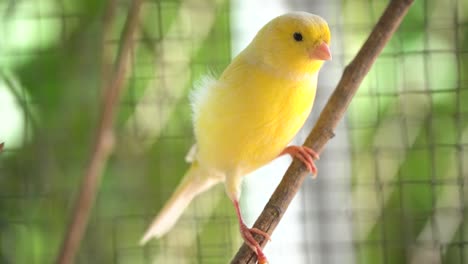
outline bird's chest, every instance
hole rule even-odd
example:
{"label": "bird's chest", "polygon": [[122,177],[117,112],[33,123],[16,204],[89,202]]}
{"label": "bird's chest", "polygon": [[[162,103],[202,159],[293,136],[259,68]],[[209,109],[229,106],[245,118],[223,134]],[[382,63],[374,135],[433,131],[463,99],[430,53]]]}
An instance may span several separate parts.
{"label": "bird's chest", "polygon": [[243,150],[246,157],[252,158],[260,163],[268,162],[276,157],[293,138],[304,123],[308,116],[312,107],[315,95],[315,87],[309,83],[300,82],[286,83],[282,87],[280,83],[268,91],[266,91],[262,102],[256,105],[252,101],[250,106],[255,114],[251,114],[250,124],[251,130],[245,131],[244,140],[249,143],[247,148]]}
{"label": "bird's chest", "polygon": [[[244,167],[246,171],[253,170],[267,163],[276,157],[293,138],[304,123],[310,112],[315,95],[315,86],[307,82],[296,82],[276,81],[267,85],[261,80],[249,81],[249,85],[244,86],[244,91],[226,95],[226,103],[219,105],[218,122],[211,131],[212,135],[212,144],[216,144],[219,157],[229,157],[228,166]],[[213,142],[220,138],[222,138],[222,142]],[[238,102],[233,105],[229,102]],[[220,97],[220,102],[224,101]]]}
{"label": "bird's chest", "polygon": [[316,89],[316,78],[304,78],[299,81],[281,78],[259,72],[246,73],[230,82],[222,82],[209,93],[207,99],[200,107],[200,113],[195,122],[195,132],[199,149],[198,155],[200,161],[222,170],[242,167],[244,172],[253,170],[267,163],[276,157],[293,138],[304,123],[312,107]]}

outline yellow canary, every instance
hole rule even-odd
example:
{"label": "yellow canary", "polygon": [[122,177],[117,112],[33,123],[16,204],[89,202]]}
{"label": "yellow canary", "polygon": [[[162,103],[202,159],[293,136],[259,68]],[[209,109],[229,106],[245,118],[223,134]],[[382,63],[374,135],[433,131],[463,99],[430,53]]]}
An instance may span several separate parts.
{"label": "yellow canary", "polygon": [[303,12],[293,12],[278,17],[269,22],[260,30],[252,41],[231,63],[217,80],[207,77],[199,89],[194,92],[192,97],[193,117],[196,144],[189,153],[192,165],[170,199],[155,219],[139,243],[143,244],[153,237],[161,237],[170,229],[194,197],[219,182],[224,182],[227,194],[234,204],[239,221],[241,234],[245,242],[258,255],[259,263],[267,263],[267,259],[251,233],[257,233],[269,238],[268,234],[260,230],[247,227],[242,219],[239,204],[241,180],[243,176],[284,154],[289,154],[305,163],[309,170],[315,175],[316,169],[313,160],[319,157],[312,149],[301,146],[287,146],[307,119],[312,107],[316,91],[318,72],[324,61],[332,59],[329,47],[330,33],[327,23],[319,16]]}

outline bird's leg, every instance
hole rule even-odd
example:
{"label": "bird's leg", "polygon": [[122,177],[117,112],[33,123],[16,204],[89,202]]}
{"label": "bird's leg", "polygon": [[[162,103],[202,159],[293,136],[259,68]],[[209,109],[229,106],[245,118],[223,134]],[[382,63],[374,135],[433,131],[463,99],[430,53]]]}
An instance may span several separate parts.
{"label": "bird's leg", "polygon": [[258,234],[264,236],[266,239],[271,240],[270,235],[267,233],[259,229],[255,228],[248,228],[245,224],[242,218],[239,204],[237,200],[233,201],[235,208],[239,223],[241,235],[244,241],[256,254],[258,259],[258,263],[261,264],[266,264],[268,263],[267,259],[262,250],[262,249],[259,244],[255,239],[252,234]]}
{"label": "bird's leg", "polygon": [[304,163],[313,176],[315,178],[317,174],[317,167],[315,166],[314,159],[317,160],[319,159],[319,155],[312,149],[305,146],[288,146],[281,152],[279,156],[287,154],[297,158]]}

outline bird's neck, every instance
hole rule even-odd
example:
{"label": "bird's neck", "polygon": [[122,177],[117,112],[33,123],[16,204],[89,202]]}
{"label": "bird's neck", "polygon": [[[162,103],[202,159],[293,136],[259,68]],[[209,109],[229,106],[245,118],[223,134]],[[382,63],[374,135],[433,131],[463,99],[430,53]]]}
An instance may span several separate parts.
{"label": "bird's neck", "polygon": [[311,61],[304,63],[295,63],[288,62],[277,64],[270,62],[261,57],[249,56],[246,54],[248,56],[240,56],[246,61],[244,62],[255,66],[263,71],[267,72],[277,77],[283,78],[294,81],[301,81],[307,79],[316,79],[319,71],[323,64],[323,61]]}

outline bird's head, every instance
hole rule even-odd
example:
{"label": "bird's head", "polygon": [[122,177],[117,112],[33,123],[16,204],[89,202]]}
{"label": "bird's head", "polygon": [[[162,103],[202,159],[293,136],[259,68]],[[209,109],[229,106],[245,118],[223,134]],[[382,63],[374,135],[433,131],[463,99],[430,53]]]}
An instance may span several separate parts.
{"label": "bird's head", "polygon": [[248,56],[253,62],[262,64],[277,71],[283,71],[287,74],[308,74],[317,72],[325,60],[331,60],[331,55],[329,47],[330,43],[330,31],[326,21],[319,16],[304,12],[293,12],[275,18],[265,25],[258,33],[248,48]]}

